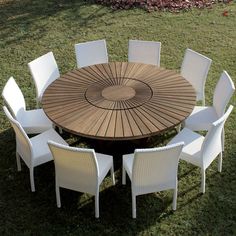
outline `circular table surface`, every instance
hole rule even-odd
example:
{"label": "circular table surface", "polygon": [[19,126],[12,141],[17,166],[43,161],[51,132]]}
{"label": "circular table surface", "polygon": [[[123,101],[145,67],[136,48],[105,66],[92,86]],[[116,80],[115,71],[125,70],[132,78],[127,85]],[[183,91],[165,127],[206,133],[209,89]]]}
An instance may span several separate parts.
{"label": "circular table surface", "polygon": [[113,63],[95,65],[75,70],[67,73],[56,80],[48,87],[44,93],[42,101],[43,108],[46,114],[55,124],[72,133],[87,137],[108,140],[123,140],[143,138],[155,135],[179,124],[191,113],[196,102],[196,97],[195,92],[190,83],[174,71],[155,66],[138,63],[120,62],[111,62]]}

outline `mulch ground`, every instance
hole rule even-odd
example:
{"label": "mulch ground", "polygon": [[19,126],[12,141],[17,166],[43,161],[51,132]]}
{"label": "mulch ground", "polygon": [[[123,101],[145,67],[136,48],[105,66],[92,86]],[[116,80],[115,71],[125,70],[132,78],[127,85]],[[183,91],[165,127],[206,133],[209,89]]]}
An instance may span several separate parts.
{"label": "mulch ground", "polygon": [[95,2],[104,5],[111,6],[111,8],[116,10],[119,9],[128,9],[137,7],[138,8],[142,8],[148,11],[155,11],[159,10],[166,11],[177,12],[183,10],[188,10],[194,8],[198,8],[200,9],[205,8],[209,8],[214,4],[218,2],[229,2],[232,0],[95,0]]}

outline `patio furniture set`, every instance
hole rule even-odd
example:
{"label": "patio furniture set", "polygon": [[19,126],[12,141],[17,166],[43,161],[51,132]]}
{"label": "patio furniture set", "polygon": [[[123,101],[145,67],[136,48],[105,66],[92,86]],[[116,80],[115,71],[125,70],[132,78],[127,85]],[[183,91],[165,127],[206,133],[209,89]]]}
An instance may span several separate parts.
{"label": "patio furniture set", "polygon": [[[99,186],[110,170],[112,183],[115,184],[113,161],[113,156],[97,153],[92,149],[72,147],[54,130],[55,125],[64,130],[78,135],[101,140],[127,140],[153,136],[179,125],[183,127],[173,139],[164,147],[137,149],[131,154],[123,154],[122,177],[122,184],[126,184],[126,173],[131,180],[132,200],[132,216],[136,219],[136,196],[170,189],[174,189],[173,202],[173,211],[177,207],[178,167],[179,159],[183,160],[197,166],[201,169],[201,192],[205,193],[205,171],[214,159],[218,158],[218,172],[222,171],[222,153],[224,149],[224,124],[233,109],[232,104],[227,108],[228,103],[235,90],[234,84],[226,71],[221,74],[214,91],[212,106],[205,106],[205,83],[212,60],[190,49],[186,50],[180,73],[160,67],[160,59],[161,43],[157,42],[134,40],[129,40],[128,55],[128,62],[109,62],[105,39],[76,44],[75,49],[77,68],[61,76],[53,53],[50,52],[34,60],[28,64],[36,89],[37,109],[27,111],[23,94],[12,76],[8,81],[1,93],[6,105],[3,109],[15,132],[16,138],[16,154],[17,170],[21,171],[21,159],[30,170],[31,191],[35,192],[34,173],[34,167],[53,160],[55,165],[55,181],[57,206],[61,208],[60,187],[91,194],[95,196],[95,217],[99,218]],[[195,131],[208,131],[204,137]],[[196,106],[196,101],[202,101],[202,106]],[[29,139],[28,134],[37,134]]]}

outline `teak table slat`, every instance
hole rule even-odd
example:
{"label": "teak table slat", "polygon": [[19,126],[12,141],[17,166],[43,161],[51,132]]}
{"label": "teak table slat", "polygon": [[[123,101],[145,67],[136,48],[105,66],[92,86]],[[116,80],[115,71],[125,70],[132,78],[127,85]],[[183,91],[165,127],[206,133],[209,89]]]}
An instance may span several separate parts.
{"label": "teak table slat", "polygon": [[43,108],[47,116],[58,126],[72,133],[83,136],[92,138],[108,140],[123,140],[136,139],[148,137],[155,135],[179,124],[191,113],[196,102],[196,95],[194,90],[190,83],[174,71],[147,64],[123,62],[111,62],[113,63],[102,64],[86,67],[69,72],[57,79],[48,87],[44,93],[42,101]]}

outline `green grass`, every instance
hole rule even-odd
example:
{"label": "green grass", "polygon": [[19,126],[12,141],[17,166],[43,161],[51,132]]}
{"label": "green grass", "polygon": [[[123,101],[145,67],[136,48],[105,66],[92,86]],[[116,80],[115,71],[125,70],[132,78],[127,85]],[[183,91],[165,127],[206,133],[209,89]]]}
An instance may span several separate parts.
{"label": "green grass", "polygon": [[[100,219],[94,219],[94,199],[87,195],[67,190],[61,190],[62,208],[58,210],[56,206],[54,187],[54,171],[53,162],[35,168],[36,193],[31,193],[30,189],[28,169],[24,166],[22,172],[16,172],[15,153],[15,140],[13,132],[2,111],[0,115],[0,235],[138,235],[236,235],[236,158],[236,124],[235,120],[236,108],[225,125],[226,137],[222,174],[217,172],[217,160],[207,169],[206,191],[204,195],[199,194],[200,180],[200,170],[181,161],[179,168],[179,190],[177,211],[173,213],[171,209],[172,193],[169,191],[160,193],[141,196],[137,198],[137,220],[132,220],[131,215],[131,198],[130,183],[122,187],[120,172],[121,161],[119,157],[122,148],[128,150],[144,145],[144,141],[133,143],[104,143],[99,146],[94,142],[64,133],[63,137],[78,146],[88,146],[104,152],[113,152],[115,156],[116,174],[117,184],[113,187],[108,177],[101,187],[100,200]],[[206,84],[206,103],[211,104],[214,87],[223,69],[229,72],[236,85],[236,4],[223,5],[219,4],[210,9],[200,10],[193,10],[176,14],[165,12],[156,12],[150,13],[140,10],[118,11],[114,12],[108,8],[83,1],[48,1],[44,0],[34,1],[8,1],[9,5],[0,5],[0,84],[1,90],[10,76],[14,77],[24,93],[28,108],[34,108],[36,104],[34,99],[35,89],[27,65],[32,60],[49,51],[53,51],[62,74],[76,67],[74,44],[80,42],[105,38],[108,45],[109,57],[110,61],[120,61],[127,60],[127,51],[128,39],[156,40],[162,42],[161,66],[179,70],[182,61],[185,49],[190,48],[210,57],[213,61]],[[145,146],[157,146],[165,144],[167,139],[176,133],[172,133],[149,139]],[[229,11],[229,16],[225,17],[221,14],[225,9]],[[235,94],[230,103],[235,105]]]}

